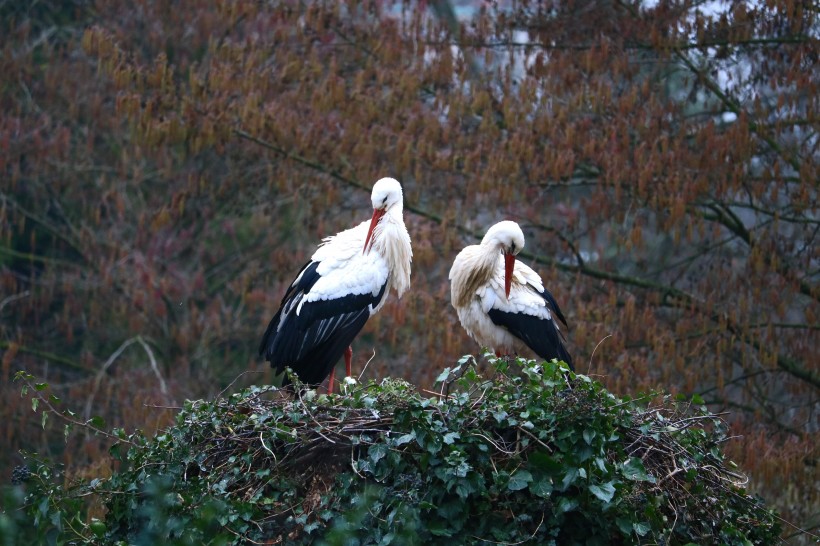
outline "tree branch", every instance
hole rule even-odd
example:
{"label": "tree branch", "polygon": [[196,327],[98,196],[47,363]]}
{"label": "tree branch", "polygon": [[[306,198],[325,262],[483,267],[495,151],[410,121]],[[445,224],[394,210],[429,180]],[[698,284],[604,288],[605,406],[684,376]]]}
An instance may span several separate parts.
{"label": "tree branch", "polygon": [[[713,201],[702,205],[713,211],[714,215],[700,214],[704,219],[718,222],[743,241],[752,249],[758,244],[750,232],[734,212],[725,204]],[[780,275],[797,283],[801,293],[815,300],[820,301],[820,291],[810,285],[805,281],[797,278],[790,274],[791,268],[786,259],[776,253],[776,260],[772,260],[772,253],[763,252],[764,262]]]}
{"label": "tree branch", "polygon": [[[722,90],[717,83],[713,80],[702,70],[698,69],[692,61],[680,51],[675,51],[675,55],[698,79],[709,91],[713,93],[728,110],[739,116],[742,114],[742,109],[739,103]],[[783,157],[796,172],[800,172],[800,162],[795,158],[787,156],[779,144],[771,137],[761,132],[761,127],[755,122],[750,119],[747,121],[750,131],[756,134],[767,143],[770,148],[780,156]]]}
{"label": "tree branch", "polygon": [[[683,41],[657,45],[646,44],[639,42],[628,43],[623,45],[623,50],[661,51],[703,49],[713,47],[735,46],[739,47],[752,46],[788,45],[810,43],[812,38],[802,35],[796,35],[779,38],[751,38],[743,40],[707,40],[695,42]],[[600,43],[564,44],[548,44],[536,42],[521,42],[513,40],[477,41],[458,43],[451,41],[435,40],[429,40],[424,43],[436,47],[449,46],[466,47],[483,49],[488,48],[513,48],[567,51],[585,51],[599,47]]]}
{"label": "tree branch", "polygon": [[52,361],[89,374],[93,374],[93,371],[76,362],[56,354],[34,349],[11,342],[0,340],[0,349],[10,350],[13,348],[17,351],[29,354]]}

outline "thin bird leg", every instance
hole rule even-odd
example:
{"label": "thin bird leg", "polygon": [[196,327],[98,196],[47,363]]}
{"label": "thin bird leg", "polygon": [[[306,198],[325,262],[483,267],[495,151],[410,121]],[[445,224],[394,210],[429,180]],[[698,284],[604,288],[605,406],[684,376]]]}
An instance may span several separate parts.
{"label": "thin bird leg", "polygon": [[352,346],[349,346],[345,351],[344,355],[345,359],[346,373],[346,377],[351,377],[352,375],[351,371],[352,355]]}
{"label": "thin bird leg", "polygon": [[332,394],[333,392],[333,388],[335,380],[335,365],[331,370],[329,378],[328,386],[327,390],[328,394]]}

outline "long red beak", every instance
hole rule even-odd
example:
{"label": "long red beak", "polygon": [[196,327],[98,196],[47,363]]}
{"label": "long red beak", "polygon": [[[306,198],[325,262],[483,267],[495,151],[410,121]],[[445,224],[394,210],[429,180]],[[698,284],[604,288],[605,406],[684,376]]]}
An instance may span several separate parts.
{"label": "long red beak", "polygon": [[386,211],[386,209],[374,209],[373,214],[368,232],[366,238],[363,250],[363,255],[369,252],[370,247],[372,247],[372,239],[374,230],[379,221]]}
{"label": "long red beak", "polygon": [[504,253],[505,267],[505,294],[508,300],[509,298],[515,261],[515,255],[511,253]]}

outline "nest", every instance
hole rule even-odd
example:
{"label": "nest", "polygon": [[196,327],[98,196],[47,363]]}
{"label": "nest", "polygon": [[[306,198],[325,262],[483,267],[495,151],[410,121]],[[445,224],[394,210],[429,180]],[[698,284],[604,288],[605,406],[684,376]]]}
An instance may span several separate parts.
{"label": "nest", "polygon": [[[742,503],[751,503],[750,499],[738,491],[749,482],[746,476],[727,467],[717,449],[719,444],[730,438],[720,435],[717,439],[699,444],[688,443],[684,446],[679,440],[683,432],[691,429],[699,431],[728,428],[721,415],[715,414],[692,415],[688,403],[671,407],[657,407],[633,413],[633,426],[622,428],[626,445],[624,449],[627,456],[639,458],[651,479],[645,482],[645,493],[662,494],[668,503],[665,511],[673,520],[670,528],[674,528],[682,514],[685,519],[691,520],[696,517],[704,521],[718,521],[722,515],[712,509],[713,501],[718,496],[727,496]],[[707,495],[693,494],[694,487],[701,491],[710,491]],[[704,440],[710,435],[703,433]]]}
{"label": "nest", "polygon": [[[332,474],[356,459],[362,449],[391,434],[393,423],[392,414],[376,408],[400,407],[402,400],[391,394],[383,394],[374,401],[374,408],[347,407],[314,401],[315,393],[293,393],[271,387],[254,389],[251,395],[219,399],[212,405],[200,402],[207,414],[213,410],[225,417],[221,426],[213,427],[211,422],[199,420],[204,414],[197,411],[189,413],[184,423],[192,433],[189,438],[192,448],[201,452],[198,464],[188,466],[184,477],[200,477],[207,472],[209,481],[227,480],[237,485],[230,491],[251,497],[257,484],[233,478],[238,475],[250,476],[264,469],[290,476],[303,476],[306,482],[313,473]],[[401,387],[410,389],[409,385],[401,381]],[[320,400],[329,401],[329,397],[323,396]]]}
{"label": "nest", "polygon": [[[637,470],[627,483],[636,513],[649,496],[665,499],[660,509],[672,529],[680,522],[693,527],[725,518],[725,504],[714,499],[728,497],[739,503],[755,504],[740,489],[748,480],[725,464],[717,444],[726,439],[723,418],[686,403],[664,401],[652,406],[618,399],[585,378],[562,376],[564,382],[544,391],[528,392],[527,385],[507,379],[477,382],[461,393],[439,392],[439,402],[419,396],[407,382],[391,380],[362,387],[338,396],[316,395],[314,391],[287,392],[269,388],[258,388],[212,402],[195,402],[183,415],[184,442],[194,455],[185,466],[183,480],[204,480],[223,493],[251,504],[268,497],[268,516],[255,522],[268,538],[293,540],[318,518],[337,489],[336,476],[352,471],[363,483],[385,481],[366,469],[372,447],[381,444],[399,457],[416,458],[425,447],[412,440],[396,441],[409,433],[407,411],[417,411],[417,422],[437,422],[445,431],[451,420],[459,422],[446,434],[461,434],[479,439],[491,463],[481,468],[471,459],[475,472],[495,473],[508,469],[525,468],[533,452],[548,453],[561,460],[561,449],[554,437],[542,434],[528,422],[498,417],[501,410],[508,415],[521,415],[536,402],[566,430],[583,432],[595,418],[604,418],[619,439],[606,444],[604,457],[617,469],[632,460]],[[556,506],[550,500],[532,504],[548,511]],[[413,479],[412,472],[389,478],[396,481]],[[707,527],[693,534],[711,540]],[[284,488],[292,494],[288,499],[280,495]],[[516,396],[505,394],[512,384]],[[425,476],[420,468],[415,476]]]}

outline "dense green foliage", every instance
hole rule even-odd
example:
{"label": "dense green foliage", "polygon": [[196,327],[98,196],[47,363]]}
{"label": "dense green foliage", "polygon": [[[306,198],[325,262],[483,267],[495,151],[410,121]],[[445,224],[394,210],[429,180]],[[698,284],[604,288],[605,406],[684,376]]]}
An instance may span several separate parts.
{"label": "dense green foliage", "polygon": [[[723,421],[696,401],[673,400],[652,394],[634,400],[617,398],[587,376],[570,373],[561,364],[491,359],[492,377],[481,378],[471,357],[464,357],[457,367],[439,375],[440,392],[424,397],[406,382],[388,379],[379,384],[348,382],[344,394],[327,396],[308,391],[294,397],[256,386],[214,401],[188,401],[173,426],[153,438],[121,432],[111,455],[122,462],[111,478],[86,481],[63,488],[52,468],[32,458],[23,509],[7,511],[1,523],[7,531],[29,538],[19,523],[32,517],[39,536],[63,543],[81,542],[144,544],[235,544],[266,541],[279,544],[407,544],[535,541],[542,544],[772,544],[780,532],[774,516],[740,487],[743,477],[729,470],[718,446],[727,438]],[[104,514],[97,508],[98,520],[89,514],[90,497],[105,504]],[[17,488],[7,503],[23,503]]]}

